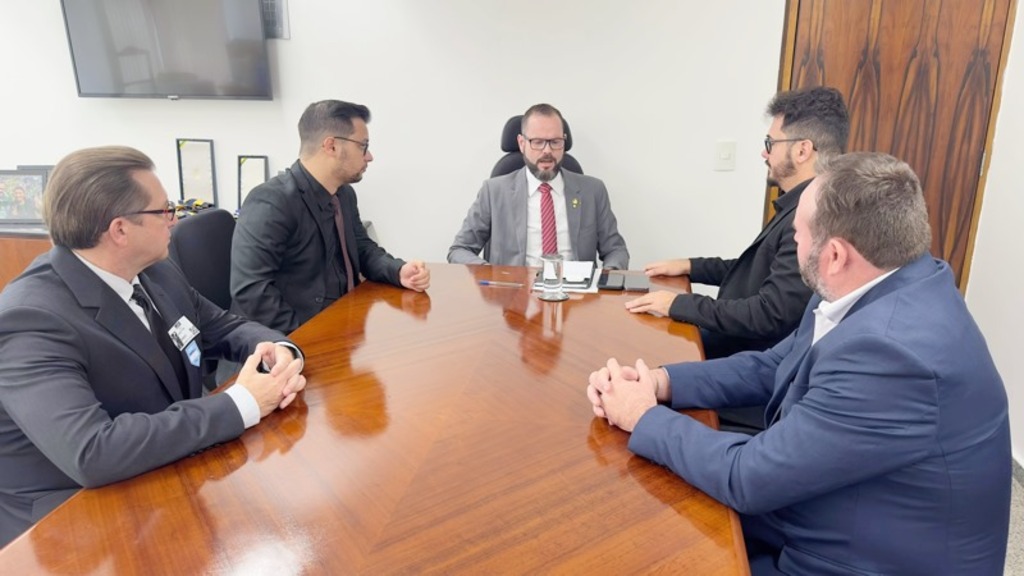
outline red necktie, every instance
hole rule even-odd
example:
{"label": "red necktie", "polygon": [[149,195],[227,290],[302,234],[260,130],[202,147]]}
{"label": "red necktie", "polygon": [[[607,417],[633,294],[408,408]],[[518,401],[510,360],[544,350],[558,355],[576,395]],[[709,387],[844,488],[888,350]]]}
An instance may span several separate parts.
{"label": "red necktie", "polygon": [[553,254],[558,252],[557,235],[553,202],[551,194],[551,186],[545,182],[540,184],[539,189],[541,196],[541,208],[542,252],[545,254]]}
{"label": "red necktie", "polygon": [[347,288],[346,293],[352,291],[354,286],[353,268],[349,256],[345,234],[345,227],[339,200],[336,195],[332,195],[331,200],[337,232],[339,236],[347,280]]}

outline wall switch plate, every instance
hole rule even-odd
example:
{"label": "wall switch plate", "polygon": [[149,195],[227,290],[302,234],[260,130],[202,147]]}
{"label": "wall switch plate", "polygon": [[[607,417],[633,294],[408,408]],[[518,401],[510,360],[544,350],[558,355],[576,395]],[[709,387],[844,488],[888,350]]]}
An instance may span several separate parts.
{"label": "wall switch plate", "polygon": [[715,145],[715,152],[714,171],[734,171],[736,164],[736,141],[718,141]]}

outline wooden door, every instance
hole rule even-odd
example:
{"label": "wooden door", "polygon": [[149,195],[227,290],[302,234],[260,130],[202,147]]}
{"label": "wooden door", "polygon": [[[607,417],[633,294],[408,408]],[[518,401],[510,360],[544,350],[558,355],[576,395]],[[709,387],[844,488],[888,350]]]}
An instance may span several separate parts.
{"label": "wooden door", "polygon": [[1008,35],[1016,0],[789,0],[780,81],[783,90],[825,85],[832,86],[844,93],[851,115],[850,151],[884,151],[908,162],[921,178],[933,232],[932,253],[950,262],[961,290],[965,288],[974,233],[980,208],[985,150],[991,143],[999,86],[998,80],[1009,44]]}

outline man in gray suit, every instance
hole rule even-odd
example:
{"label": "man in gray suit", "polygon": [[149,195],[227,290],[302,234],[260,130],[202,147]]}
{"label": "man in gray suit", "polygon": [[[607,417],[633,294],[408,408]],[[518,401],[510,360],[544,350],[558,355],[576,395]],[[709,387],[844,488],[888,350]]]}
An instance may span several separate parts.
{"label": "man in gray suit", "polygon": [[562,169],[566,137],[560,111],[547,104],[537,104],[528,109],[522,118],[521,133],[517,138],[525,164],[524,169],[485,181],[448,253],[448,261],[454,263],[540,266],[540,254],[556,251],[567,260],[596,261],[599,257],[605,268],[628,269],[629,255],[624,240],[618,232],[616,219],[611,209],[606,187],[601,180]]}
{"label": "man in gray suit", "polygon": [[[146,472],[218,443],[234,439],[276,408],[285,408],[305,386],[300,352],[282,334],[223,311],[191,289],[178,267],[166,260],[175,213],[147,155],[127,147],[103,147],[76,151],[57,164],[44,196],[44,214],[55,248],[38,258],[0,294],[0,548],[81,488],[101,486]],[[235,384],[222,393],[202,397],[201,364],[204,355],[246,360]]]}

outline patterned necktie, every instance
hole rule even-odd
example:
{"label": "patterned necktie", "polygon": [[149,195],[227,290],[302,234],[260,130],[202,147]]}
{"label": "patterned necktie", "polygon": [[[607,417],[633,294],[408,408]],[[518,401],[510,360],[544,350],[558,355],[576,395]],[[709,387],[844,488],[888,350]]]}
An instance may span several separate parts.
{"label": "patterned necktie", "polygon": [[331,204],[333,209],[337,232],[340,240],[342,256],[344,263],[347,281],[347,286],[346,293],[352,291],[354,287],[354,279],[353,268],[349,256],[345,234],[345,227],[343,218],[340,207],[340,202],[336,194],[331,196]]}
{"label": "patterned necktie", "polygon": [[172,342],[168,333],[168,326],[161,316],[140,284],[134,284],[131,298],[144,312],[150,326],[150,330],[156,339],[160,347],[170,362],[178,379],[184,398],[189,399],[188,379],[181,351]]}
{"label": "patterned necktie", "polygon": [[554,211],[553,200],[551,194],[552,187],[545,182],[540,184],[539,189],[541,196],[541,211],[542,249],[543,254],[553,254],[558,252],[557,234]]}

